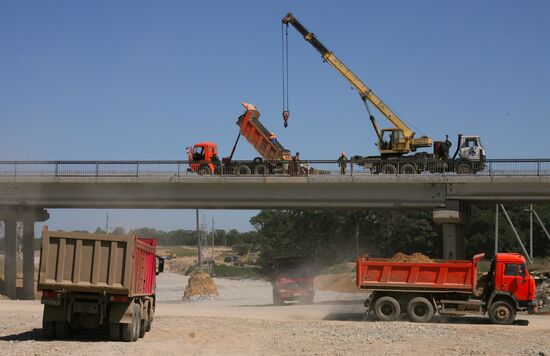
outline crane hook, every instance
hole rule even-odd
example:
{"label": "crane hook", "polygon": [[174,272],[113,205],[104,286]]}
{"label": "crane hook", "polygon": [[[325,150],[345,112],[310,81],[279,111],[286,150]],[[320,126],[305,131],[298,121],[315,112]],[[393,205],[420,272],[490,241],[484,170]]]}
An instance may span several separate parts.
{"label": "crane hook", "polygon": [[282,114],[284,122],[284,126],[285,128],[288,127],[288,123],[289,115],[290,114],[288,110],[284,110]]}

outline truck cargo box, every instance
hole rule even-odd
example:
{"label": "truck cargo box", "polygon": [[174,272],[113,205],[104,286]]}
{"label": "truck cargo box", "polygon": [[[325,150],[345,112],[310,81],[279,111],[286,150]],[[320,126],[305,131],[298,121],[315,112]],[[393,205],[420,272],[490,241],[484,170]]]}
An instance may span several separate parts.
{"label": "truck cargo box", "polygon": [[361,288],[375,290],[417,290],[441,292],[445,291],[473,293],[476,287],[478,261],[483,258],[484,254],[474,255],[471,261],[461,260],[429,263],[395,262],[386,259],[357,257],[356,284]]}
{"label": "truck cargo box", "polygon": [[246,113],[239,117],[237,124],[240,128],[240,134],[245,137],[248,142],[257,150],[264,159],[269,161],[284,160],[291,160],[292,158],[290,152],[284,148],[279,142],[273,142],[269,139],[270,133],[259,120],[260,114],[252,104],[242,103],[246,110]]}
{"label": "truck cargo box", "polygon": [[38,285],[38,290],[56,290],[119,294],[131,297],[154,294],[155,282],[155,260],[156,240],[139,238],[135,235],[116,235],[67,232],[44,230],[42,236]]}

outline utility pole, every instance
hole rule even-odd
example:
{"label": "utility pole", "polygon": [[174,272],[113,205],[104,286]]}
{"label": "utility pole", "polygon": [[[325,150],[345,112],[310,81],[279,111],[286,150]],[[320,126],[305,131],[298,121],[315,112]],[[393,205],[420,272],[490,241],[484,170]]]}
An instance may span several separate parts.
{"label": "utility pole", "polygon": [[196,225],[197,239],[198,253],[198,257],[197,262],[199,269],[199,271],[202,271],[202,253],[201,244],[202,246],[201,239],[200,229],[199,216],[199,209],[196,209]]}
{"label": "utility pole", "polygon": [[530,214],[530,255],[532,259],[533,257],[533,206],[531,203],[529,208]]}
{"label": "utility pole", "polygon": [[108,234],[109,232],[109,215],[107,211],[106,216],[105,232],[106,233]]}
{"label": "utility pole", "polygon": [[213,217],[212,220],[212,242],[211,259],[211,274],[213,273],[214,265],[214,255],[215,237],[214,219]]}

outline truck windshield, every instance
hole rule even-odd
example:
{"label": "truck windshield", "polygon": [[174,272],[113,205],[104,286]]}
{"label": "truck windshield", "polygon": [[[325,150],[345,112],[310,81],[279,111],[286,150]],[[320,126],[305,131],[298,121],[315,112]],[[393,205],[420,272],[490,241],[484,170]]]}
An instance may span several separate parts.
{"label": "truck windshield", "polygon": [[203,160],[204,160],[204,147],[200,146],[196,146],[193,150],[193,160],[198,160],[196,161]]}
{"label": "truck windshield", "polygon": [[307,268],[287,268],[280,270],[279,276],[281,277],[288,278],[305,278],[310,276],[311,274],[309,269]]}

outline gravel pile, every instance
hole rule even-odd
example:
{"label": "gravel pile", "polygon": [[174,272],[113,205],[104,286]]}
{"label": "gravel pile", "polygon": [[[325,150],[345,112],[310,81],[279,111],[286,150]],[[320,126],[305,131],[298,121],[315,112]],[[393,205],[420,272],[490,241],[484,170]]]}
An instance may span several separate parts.
{"label": "gravel pile", "polygon": [[539,311],[539,313],[550,313],[550,273],[547,272],[543,274],[535,276],[535,280],[537,287],[536,295]]}

